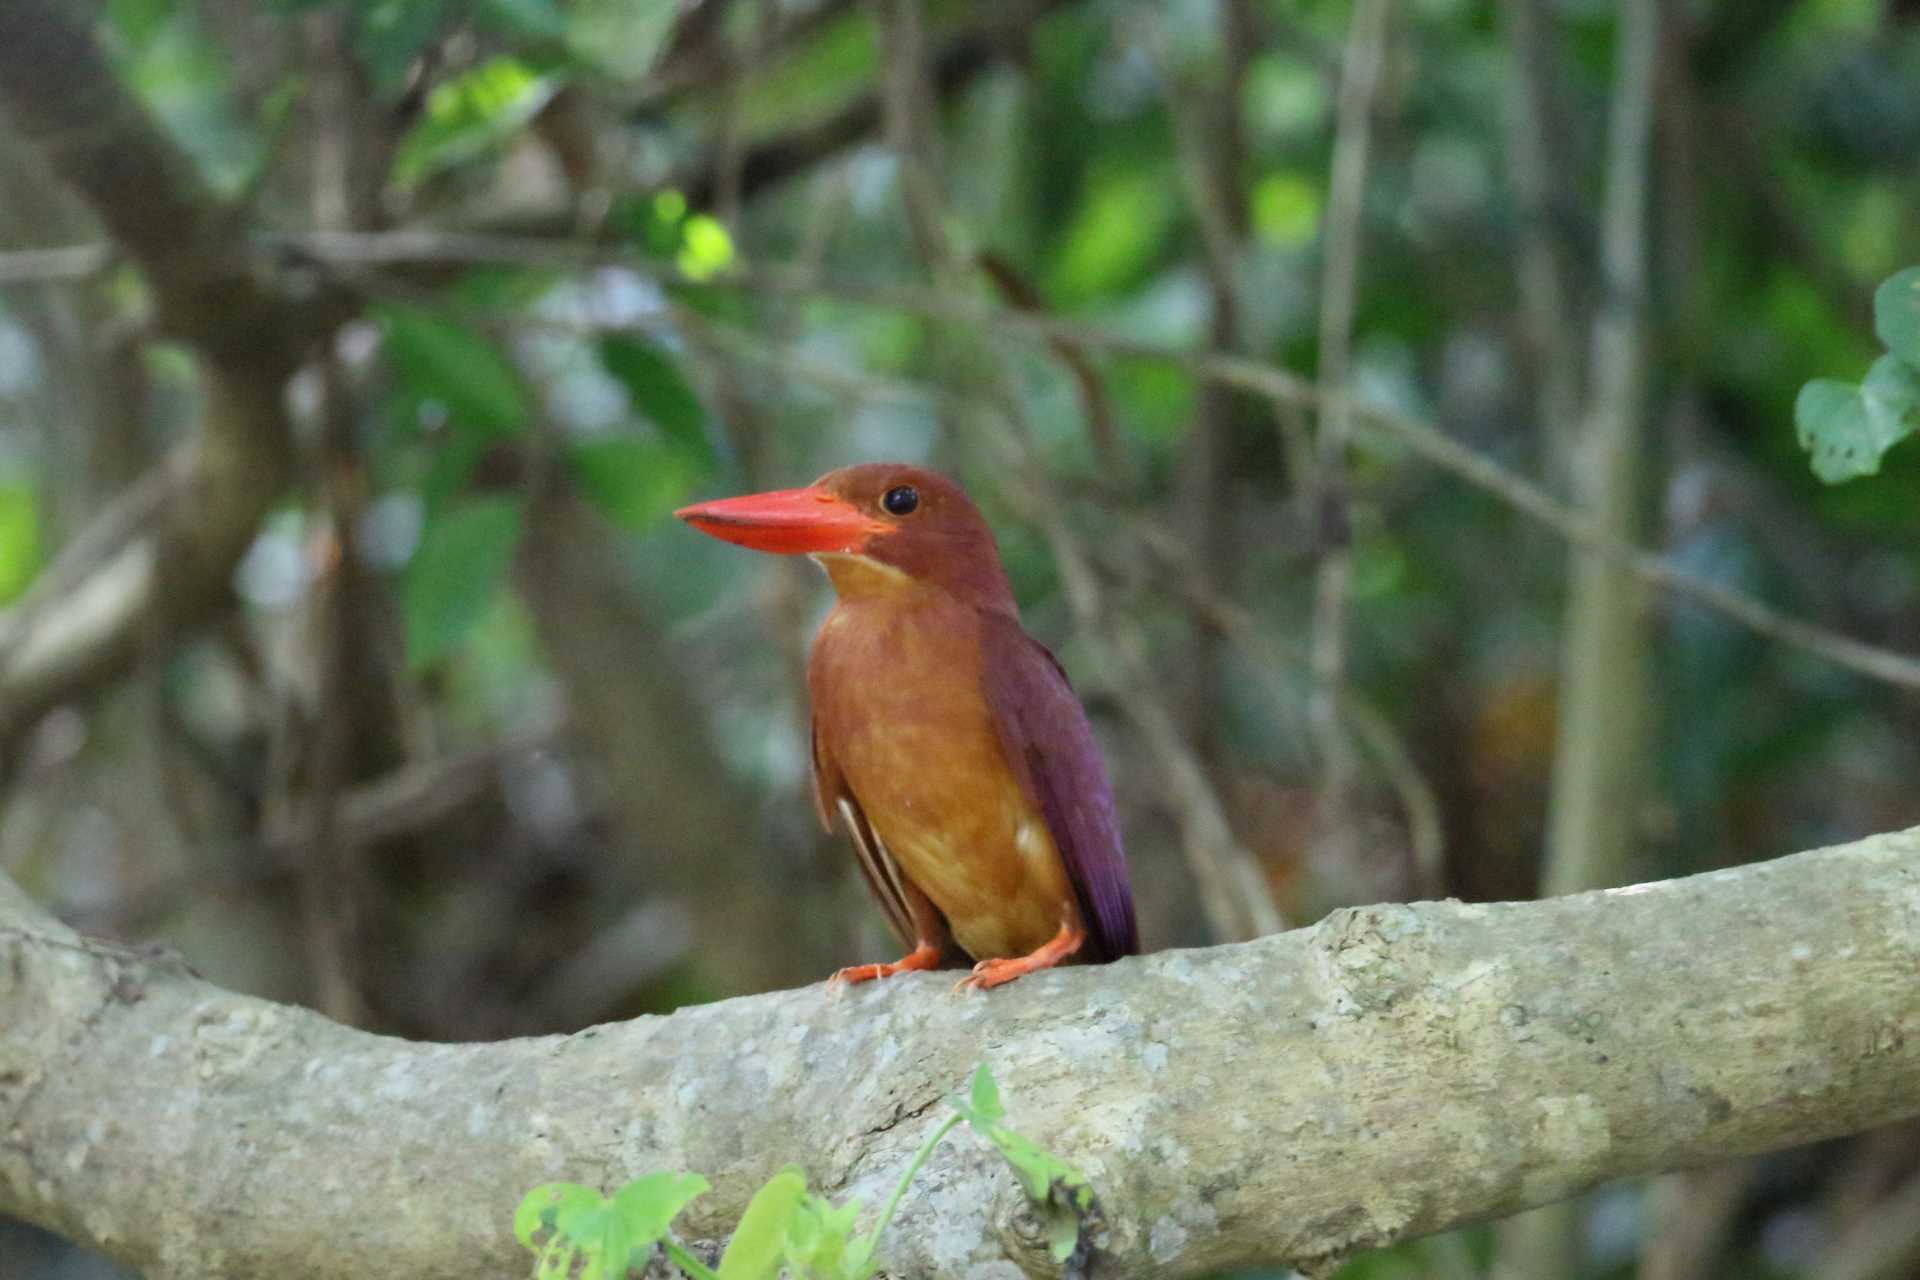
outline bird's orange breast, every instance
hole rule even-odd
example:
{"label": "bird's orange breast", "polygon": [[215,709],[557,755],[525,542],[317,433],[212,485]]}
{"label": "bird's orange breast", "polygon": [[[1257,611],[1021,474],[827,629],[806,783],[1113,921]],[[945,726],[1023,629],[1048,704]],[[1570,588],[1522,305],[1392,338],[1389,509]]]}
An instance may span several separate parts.
{"label": "bird's orange breast", "polygon": [[1005,759],[982,685],[978,613],[943,592],[902,581],[898,588],[841,602],[821,629],[808,670],[819,741],[876,834],[904,874],[942,912],[958,944],[975,958],[1022,955],[1039,948],[1077,913],[1073,892],[1047,827]]}

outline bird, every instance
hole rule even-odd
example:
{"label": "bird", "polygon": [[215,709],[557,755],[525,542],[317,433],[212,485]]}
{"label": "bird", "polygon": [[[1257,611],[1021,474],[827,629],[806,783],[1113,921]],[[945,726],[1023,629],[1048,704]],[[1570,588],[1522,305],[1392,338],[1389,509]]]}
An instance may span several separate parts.
{"label": "bird", "polygon": [[836,817],[848,831],[867,885],[906,953],[897,961],[842,967],[831,981],[853,984],[975,962],[959,986],[986,990],[1058,964],[1107,962],[1138,953],[1137,927],[1111,782],[1084,709],[1053,653],[1025,633],[990,525],[957,483],[930,469],[899,463],[866,463],[833,470],[806,487],[695,503],[674,514],[706,535],[763,552],[809,556],[824,569],[837,599],[817,631],[808,661],[813,795],[820,821],[831,832]]}

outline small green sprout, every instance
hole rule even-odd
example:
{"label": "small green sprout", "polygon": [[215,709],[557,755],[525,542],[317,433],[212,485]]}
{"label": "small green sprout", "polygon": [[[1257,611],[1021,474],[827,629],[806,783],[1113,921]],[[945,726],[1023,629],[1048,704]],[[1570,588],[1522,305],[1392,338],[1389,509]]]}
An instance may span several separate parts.
{"label": "small green sprout", "polygon": [[955,1111],[928,1136],[903,1172],[870,1231],[858,1234],[854,1227],[865,1206],[856,1198],[837,1206],[810,1191],[804,1172],[792,1164],[781,1170],[752,1196],[716,1268],[703,1262],[669,1232],[674,1217],[710,1187],[702,1176],[683,1173],[655,1173],[629,1182],[610,1197],[579,1183],[548,1183],[535,1188],[523,1198],[513,1218],[516,1237],[535,1254],[534,1280],[620,1280],[645,1267],[658,1247],[691,1280],[772,1280],[782,1273],[794,1280],[871,1280],[877,1270],[876,1250],[911,1182],[937,1146],[963,1119],[1008,1161],[1023,1189],[1040,1209],[1053,1255],[1062,1263],[1086,1257],[1085,1227],[1099,1222],[1091,1186],[1075,1168],[1004,1125],[1004,1109],[993,1077],[983,1063],[974,1072],[967,1097],[948,1099]]}

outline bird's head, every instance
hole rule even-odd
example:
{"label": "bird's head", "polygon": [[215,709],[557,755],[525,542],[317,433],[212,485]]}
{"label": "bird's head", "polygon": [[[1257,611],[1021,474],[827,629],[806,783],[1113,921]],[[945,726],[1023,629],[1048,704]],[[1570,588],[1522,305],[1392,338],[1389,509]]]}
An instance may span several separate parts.
{"label": "bird's head", "polygon": [[990,527],[960,486],[936,472],[904,464],[870,463],[834,470],[805,488],[768,492],[695,504],[674,512],[678,518],[713,537],[761,551],[812,556],[826,567],[842,597],[912,582],[936,585],[981,606],[1012,609],[1012,598]]}

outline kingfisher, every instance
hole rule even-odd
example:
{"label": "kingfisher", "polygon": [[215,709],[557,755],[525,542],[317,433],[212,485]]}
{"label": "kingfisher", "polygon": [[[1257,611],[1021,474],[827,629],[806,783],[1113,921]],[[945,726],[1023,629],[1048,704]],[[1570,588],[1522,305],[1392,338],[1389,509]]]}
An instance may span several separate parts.
{"label": "kingfisher", "polygon": [[808,555],[824,568],[837,597],[815,638],[808,664],[813,792],[820,820],[830,832],[837,817],[851,837],[865,881],[906,953],[899,960],[840,968],[833,981],[855,983],[974,962],[962,986],[988,989],[1057,964],[1106,962],[1138,952],[1137,928],[1111,783],[1084,710],[1054,655],[1026,634],[989,524],[958,484],[931,470],[905,464],[869,463],[832,471],[807,487],[708,501],[677,510],[676,517],[713,537],[763,552]]}

